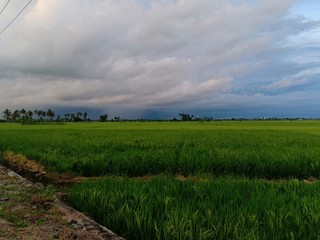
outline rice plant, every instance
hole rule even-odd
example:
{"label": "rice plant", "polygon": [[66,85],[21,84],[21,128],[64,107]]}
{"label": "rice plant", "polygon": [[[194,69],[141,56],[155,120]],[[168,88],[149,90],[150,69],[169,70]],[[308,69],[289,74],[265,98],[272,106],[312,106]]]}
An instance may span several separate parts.
{"label": "rice plant", "polygon": [[281,183],[262,180],[253,180],[225,177],[216,179],[209,177],[198,180],[191,179],[179,180],[174,177],[160,176],[145,180],[109,178],[102,181],[94,182],[86,182],[73,187],[69,200],[72,205],[79,209],[88,213],[102,224],[107,226],[128,239],[268,239],[318,239],[320,235],[320,183],[306,184],[302,181],[292,180]]}
{"label": "rice plant", "polygon": [[30,159],[37,161],[45,165],[49,171],[64,172],[70,172],[78,175],[91,176],[116,175],[129,176],[139,176],[165,173],[187,175],[203,174],[244,176],[252,178],[299,178],[320,177],[320,122],[315,121],[295,122],[224,122],[190,123],[117,123],[68,124],[59,126],[24,126],[12,124],[0,124],[0,151],[10,150],[16,153],[24,154]]}

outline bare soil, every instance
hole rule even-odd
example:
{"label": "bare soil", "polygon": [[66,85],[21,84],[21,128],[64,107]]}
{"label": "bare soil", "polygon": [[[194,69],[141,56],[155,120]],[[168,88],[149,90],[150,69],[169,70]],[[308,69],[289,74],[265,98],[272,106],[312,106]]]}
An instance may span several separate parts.
{"label": "bare soil", "polygon": [[0,165],[0,240],[14,240],[18,239],[29,240],[34,240],[43,239],[47,240],[54,239],[76,239],[83,240],[110,239],[114,240],[119,239],[123,239],[112,232],[81,213],[68,206],[56,196],[63,195],[56,192],[55,188],[50,185],[45,186],[40,183],[32,183],[14,172],[5,167]]}

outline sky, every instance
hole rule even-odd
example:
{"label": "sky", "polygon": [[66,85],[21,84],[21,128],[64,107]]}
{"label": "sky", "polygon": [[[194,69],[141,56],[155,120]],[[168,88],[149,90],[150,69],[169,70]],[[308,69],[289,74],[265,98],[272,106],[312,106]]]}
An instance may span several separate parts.
{"label": "sky", "polygon": [[[320,16],[317,12],[320,8],[320,1],[311,0],[161,0],[34,0],[17,19],[0,36],[0,111],[11,109],[53,109],[57,112],[86,110],[93,115],[108,113],[110,118],[117,116],[124,118],[169,118],[178,117],[178,113],[185,112],[201,117],[206,116],[215,118],[264,117],[320,117]],[[0,30],[4,29],[7,25],[30,0],[12,0],[0,15]],[[0,0],[0,10],[4,6],[7,0]]]}

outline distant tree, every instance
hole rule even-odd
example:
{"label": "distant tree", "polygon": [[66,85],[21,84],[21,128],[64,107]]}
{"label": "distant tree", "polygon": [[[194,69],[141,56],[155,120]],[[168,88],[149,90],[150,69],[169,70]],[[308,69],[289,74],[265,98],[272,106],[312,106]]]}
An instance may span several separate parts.
{"label": "distant tree", "polygon": [[48,118],[49,116],[50,121],[53,121],[53,119],[55,115],[56,114],[52,111],[54,110],[48,109],[46,115],[47,113]]}
{"label": "distant tree", "polygon": [[7,109],[3,111],[3,116],[6,121],[11,121],[12,113],[9,109]]}
{"label": "distant tree", "polygon": [[34,113],[30,110],[27,111],[28,118],[32,120],[33,114]]}
{"label": "distant tree", "polygon": [[83,114],[81,113],[83,112],[77,112],[75,120],[76,122],[83,121],[83,119],[81,118]]}
{"label": "distant tree", "polygon": [[41,111],[41,120],[43,120],[43,118],[47,117],[47,112],[42,110]]}
{"label": "distant tree", "polygon": [[114,116],[114,121],[120,121],[120,116],[116,116],[115,118]]}
{"label": "distant tree", "polygon": [[19,111],[20,113],[20,117],[23,122],[27,117],[27,111],[23,108]]}
{"label": "distant tree", "polygon": [[100,120],[99,118],[100,122],[106,122],[108,118],[108,114],[103,114],[105,115],[100,115]]}
{"label": "distant tree", "polygon": [[85,112],[83,114],[83,120],[86,121],[87,121],[87,118],[88,114],[89,113]]}
{"label": "distant tree", "polygon": [[182,121],[191,121],[194,117],[195,116],[185,113],[179,113],[179,117],[180,116]]}
{"label": "distant tree", "polygon": [[38,115],[38,110],[36,108],[34,111],[35,116],[36,115]]}
{"label": "distant tree", "polygon": [[35,115],[36,113],[38,117],[41,121],[43,112],[42,110],[35,110]]}
{"label": "distant tree", "polygon": [[61,122],[61,115],[58,115],[56,119],[57,122]]}
{"label": "distant tree", "polygon": [[25,116],[27,112],[23,107],[20,111],[20,114]]}
{"label": "distant tree", "polygon": [[74,113],[70,114],[72,121],[75,121],[76,117]]}
{"label": "distant tree", "polygon": [[68,113],[65,113],[64,116],[64,121],[68,121],[69,120],[68,117]]}
{"label": "distant tree", "polygon": [[12,114],[12,121],[17,122],[19,119],[20,121],[20,115],[21,117],[20,112],[19,110],[15,110]]}

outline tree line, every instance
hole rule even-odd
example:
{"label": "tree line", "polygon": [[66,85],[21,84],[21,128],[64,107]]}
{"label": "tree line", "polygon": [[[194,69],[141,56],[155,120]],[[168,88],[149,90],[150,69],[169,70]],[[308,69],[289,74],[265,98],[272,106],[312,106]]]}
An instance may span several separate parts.
{"label": "tree line", "polygon": [[[66,113],[62,115],[56,115],[54,111],[52,109],[42,110],[34,109],[36,110],[27,110],[23,108],[21,109],[19,111],[19,109],[12,111],[9,109],[4,110],[3,113],[3,120],[6,122],[20,122],[24,123],[29,122],[83,122],[94,121],[89,118],[88,117],[88,113],[86,112]],[[104,114],[99,117],[98,121],[102,122],[107,121],[108,117],[108,114]]]}
{"label": "tree line", "polygon": [[29,110],[25,110],[23,107],[23,109],[11,111],[10,109],[7,109],[3,111],[3,119],[8,122],[15,122],[30,121],[35,119],[35,117],[40,121],[52,121],[55,116],[55,114],[52,109],[44,110],[33,110],[35,111]]}
{"label": "tree line", "polygon": [[[19,110],[10,111],[12,110],[8,109],[3,111],[3,118],[2,122],[13,122],[30,123],[35,122],[33,123],[40,122],[84,122],[97,121],[104,122],[108,121],[108,114],[104,114],[100,115],[98,119],[93,120],[88,117],[88,113],[86,112],[66,113],[62,115],[56,115],[54,111],[50,108],[46,110],[27,110],[23,108]],[[175,118],[168,121],[211,121],[214,119],[207,117],[202,117],[200,118],[188,113],[179,113],[180,119]],[[129,121],[131,120],[121,119],[118,115],[109,121]],[[138,119],[135,121],[146,121],[146,119]]]}

